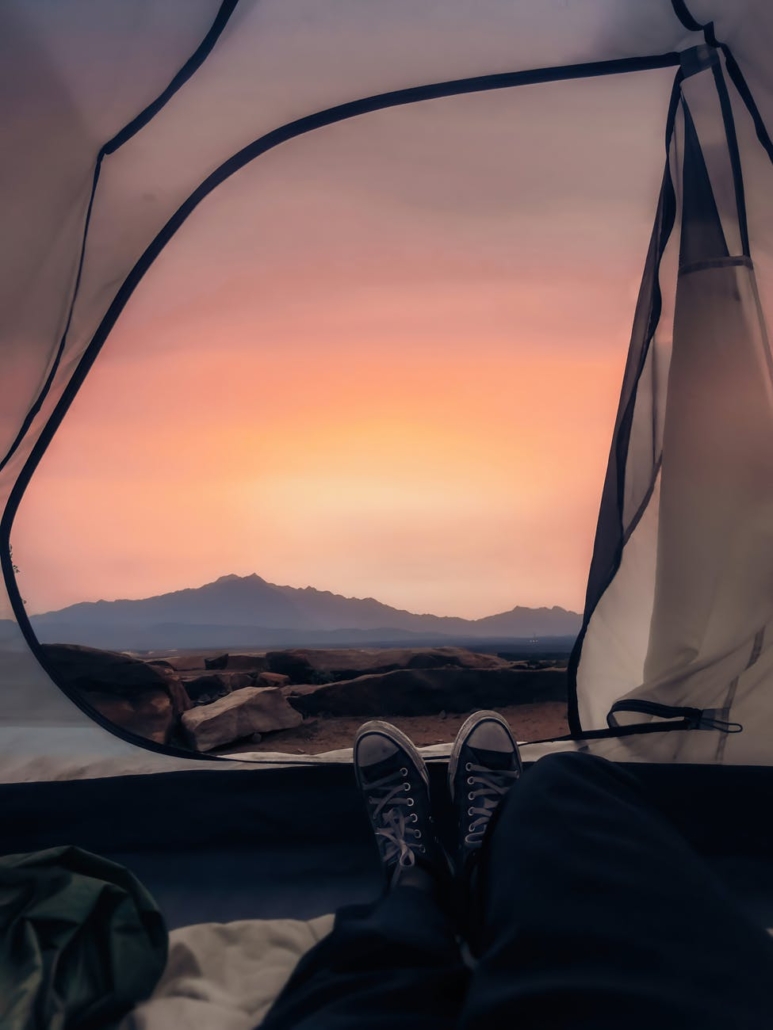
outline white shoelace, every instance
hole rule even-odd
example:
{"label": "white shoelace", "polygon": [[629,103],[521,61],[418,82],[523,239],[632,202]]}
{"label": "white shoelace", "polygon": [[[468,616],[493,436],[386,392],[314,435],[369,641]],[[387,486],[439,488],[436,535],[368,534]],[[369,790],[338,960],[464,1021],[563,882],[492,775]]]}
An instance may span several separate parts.
{"label": "white shoelace", "polygon": [[467,785],[476,789],[468,791],[468,800],[475,803],[468,808],[468,817],[474,817],[469,824],[465,840],[466,845],[480,845],[492,815],[501,801],[520,774],[518,770],[493,770],[487,767],[468,762],[465,767],[468,774]]}
{"label": "white shoelace", "polygon": [[[374,781],[368,785],[368,803],[374,806],[372,814],[373,823],[377,824],[376,835],[387,841],[384,853],[385,862],[391,863],[396,857],[399,867],[414,866],[417,859],[413,848],[422,847],[417,843],[421,836],[421,831],[408,823],[418,821],[418,816],[406,814],[404,809],[413,807],[414,801],[406,789],[410,790],[410,785],[406,779],[408,769],[402,769],[379,780]],[[413,835],[415,841],[411,844],[407,841],[407,834]],[[374,796],[374,792],[385,791],[382,797]]]}

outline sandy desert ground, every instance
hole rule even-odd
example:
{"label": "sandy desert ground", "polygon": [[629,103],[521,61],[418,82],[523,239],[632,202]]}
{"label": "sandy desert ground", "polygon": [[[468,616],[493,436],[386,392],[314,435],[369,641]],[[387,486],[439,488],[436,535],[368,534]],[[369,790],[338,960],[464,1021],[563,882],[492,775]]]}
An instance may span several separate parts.
{"label": "sandy desert ground", "polygon": [[[297,728],[271,734],[258,744],[248,743],[228,749],[228,753],[281,751],[291,754],[318,754],[351,746],[354,735],[363,719],[354,717],[339,716],[334,718],[309,717]],[[566,705],[560,702],[543,702],[502,707],[496,709],[506,718],[518,740],[522,742],[553,738],[568,733]],[[419,746],[449,742],[453,740],[458,730],[470,713],[458,714],[390,717],[389,721],[399,727]]]}

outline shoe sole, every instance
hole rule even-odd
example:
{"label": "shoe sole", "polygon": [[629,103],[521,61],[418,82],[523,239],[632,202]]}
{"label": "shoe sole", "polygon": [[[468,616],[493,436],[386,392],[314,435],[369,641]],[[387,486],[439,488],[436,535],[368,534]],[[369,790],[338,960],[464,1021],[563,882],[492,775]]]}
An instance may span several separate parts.
{"label": "shoe sole", "polygon": [[428,790],[429,788],[429,777],[424,760],[411,740],[400,730],[395,726],[385,721],[379,720],[370,720],[362,725],[356,734],[353,751],[353,755],[357,784],[362,789],[363,785],[360,779],[360,769],[357,759],[358,744],[362,737],[370,733],[378,733],[397,743],[409,756],[418,770]]}
{"label": "shoe sole", "polygon": [[519,769],[522,767],[518,745],[506,720],[497,712],[485,710],[471,714],[460,728],[454,742],[449,760],[448,775],[448,782],[451,799],[455,801],[454,792],[454,782],[456,775],[461,751],[473,729],[482,722],[487,721],[496,722],[504,728],[514,745],[514,750],[517,757]]}

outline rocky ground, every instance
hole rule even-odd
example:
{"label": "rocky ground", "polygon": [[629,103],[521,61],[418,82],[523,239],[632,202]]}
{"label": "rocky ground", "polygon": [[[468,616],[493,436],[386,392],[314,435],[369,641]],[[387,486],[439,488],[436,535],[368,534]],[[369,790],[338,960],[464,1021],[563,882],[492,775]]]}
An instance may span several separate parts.
{"label": "rocky ground", "polygon": [[[280,751],[292,754],[317,754],[351,747],[354,735],[364,719],[357,717],[340,717],[310,717],[294,730],[281,731],[264,737],[259,743],[245,743],[225,749],[227,753]],[[500,706],[495,709],[506,718],[516,738],[520,741],[531,741],[554,738],[569,733],[566,712],[566,704],[562,702],[544,702],[519,705]],[[389,721],[398,726],[418,746],[452,742],[469,713],[433,715],[388,717]]]}
{"label": "rocky ground", "polygon": [[400,726],[420,745],[450,741],[470,711],[491,707],[506,715],[520,741],[548,738],[566,733],[566,661],[555,657],[527,658],[512,654],[484,654],[457,647],[382,649],[293,649],[246,654],[172,653],[139,656],[68,645],[45,645],[46,662],[54,678],[84,699],[105,718],[134,733],[154,741],[219,754],[252,751],[282,751],[313,754],[349,746],[358,725],[367,718],[386,718]]}

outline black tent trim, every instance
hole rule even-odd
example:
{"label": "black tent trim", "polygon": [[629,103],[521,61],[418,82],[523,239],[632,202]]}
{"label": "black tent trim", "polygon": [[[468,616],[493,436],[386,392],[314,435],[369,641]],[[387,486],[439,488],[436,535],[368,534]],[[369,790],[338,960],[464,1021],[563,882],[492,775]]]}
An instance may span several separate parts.
{"label": "black tent trim", "polygon": [[122,146],[146,125],[173,97],[201,66],[212,51],[226,27],[237,5],[240,0],[223,0],[209,30],[195,51],[173,78],[163,92],[101,148],[101,154],[112,154]]}
{"label": "black tent trim", "polygon": [[730,98],[725,80],[718,62],[713,62],[712,71],[718,95],[728,146],[728,151],[732,172],[739,230],[743,255],[750,258],[750,249],[744,184],[741,166],[740,154]]}
{"label": "black tent trim", "polygon": [[702,25],[694,18],[687,7],[685,0],[672,0],[672,6],[676,15],[685,27],[692,31],[702,31],[708,44],[722,51],[728,73],[747,109],[752,119],[758,139],[773,163],[773,142],[743,74],[729,46],[716,38],[713,21]]}
{"label": "black tent trim", "polygon": [[[649,304],[646,327],[628,398],[620,420],[609,461],[610,468],[615,470],[614,497],[608,496],[609,478],[605,484],[587,589],[582,625],[568,662],[568,720],[571,736],[579,738],[584,733],[580,718],[577,685],[577,673],[588,628],[599,601],[616,576],[621,564],[624,545],[627,541],[623,522],[625,470],[638,386],[662,311],[662,294],[659,278],[660,265],[672,232],[676,215],[676,197],[671,173],[669,156],[684,75],[680,67],[673,85],[666,122],[665,141],[666,160],[657,214],[642,281],[642,289],[649,282]],[[614,509],[616,540],[611,556],[603,556],[609,528],[604,526],[603,512]],[[655,475],[645,495],[645,502],[651,498],[657,476]],[[636,514],[636,523],[642,518],[644,504]]]}
{"label": "black tent trim", "polygon": [[[194,210],[214,189],[256,158],[283,143],[320,128],[379,110],[436,99],[521,86],[643,71],[680,66],[682,55],[675,51],[662,54],[463,78],[383,93],[338,105],[292,121],[258,138],[225,161],[206,178],[177,209],[136,262],[115,295],[18,476],[0,523],[0,564],[15,617],[27,644],[40,665],[65,694],[96,723],[125,741],[154,752],[212,762],[230,761],[223,757],[191,752],[171,745],[158,744],[114,725],[76,693],[57,684],[56,672],[46,658],[32,628],[21,597],[10,556],[10,533],[22,498],[37,467],[123,309],[153,263]],[[215,25],[194,55],[161,97],[99,151],[92,192],[92,203],[99,176],[99,167],[110,146],[115,150],[144,126],[196,70],[214,46],[236,4],[228,2],[222,6]],[[82,269],[87,241],[87,224],[80,264]],[[570,726],[573,732],[571,698],[570,689]],[[77,299],[77,290],[71,304],[71,312]]]}
{"label": "black tent trim", "polygon": [[85,258],[86,247],[95,197],[104,157],[115,152],[145,126],[173,97],[201,66],[219,39],[239,0],[224,0],[208,32],[197,48],[159,96],[100,148],[95,163],[90,194],[85,216],[83,233],[71,300],[63,332],[49,372],[18,433],[6,454],[0,462],[0,473],[4,469],[20,446],[47,397],[55,379],[67,341],[80,285]]}
{"label": "black tent trim", "polygon": [[622,545],[625,546],[628,542],[638,526],[649,504],[655,489],[662,465],[662,453],[657,456],[654,466],[652,477],[647,489],[637,510],[630,522],[623,532]]}
{"label": "black tent trim", "polygon": [[0,474],[8,464],[25,438],[49,393],[57,374],[64,351],[72,320],[76,300],[79,290],[85,258],[86,245],[97,187],[100,175],[103,155],[100,150],[95,166],[90,194],[84,222],[84,227],[71,300],[63,332],[48,374],[36,398],[27,413],[20,429],[0,463]]}
{"label": "black tent trim", "polygon": [[725,63],[728,73],[745,105],[752,119],[758,139],[773,163],[773,142],[751,92],[738,64],[730,49],[726,44],[716,41],[712,31],[707,31],[707,39],[722,50],[725,59]]}
{"label": "black tent trim", "polygon": [[675,13],[684,26],[691,31],[700,31],[704,28],[697,20],[693,18],[686,5],[685,0],[672,0],[672,5]]}

